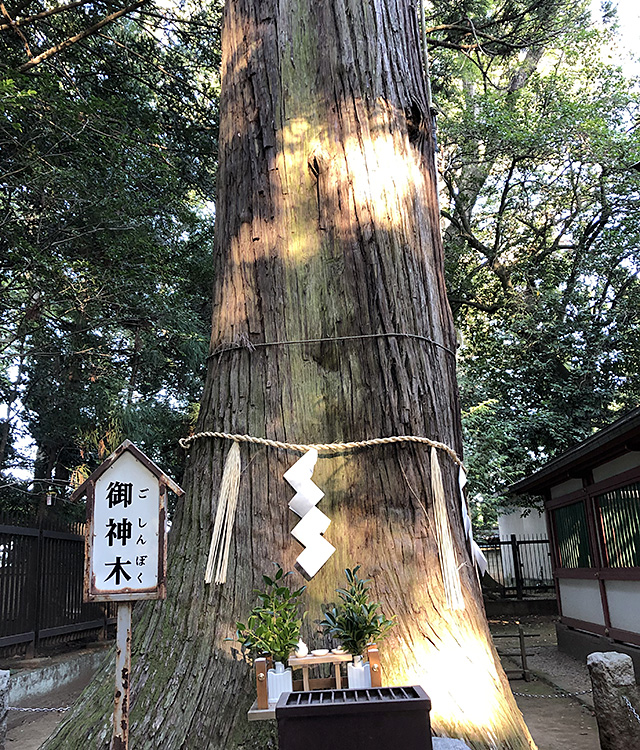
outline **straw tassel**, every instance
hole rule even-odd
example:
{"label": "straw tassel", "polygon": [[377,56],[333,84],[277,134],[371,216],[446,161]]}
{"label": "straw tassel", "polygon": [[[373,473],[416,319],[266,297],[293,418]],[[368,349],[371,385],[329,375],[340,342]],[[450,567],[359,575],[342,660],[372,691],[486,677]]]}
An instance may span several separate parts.
{"label": "straw tassel", "polygon": [[431,461],[431,481],[438,548],[439,557],[446,597],[446,605],[447,609],[459,610],[464,608],[459,571],[456,560],[443,485],[441,471],[436,450],[433,446],[430,453]]}
{"label": "straw tassel", "polygon": [[221,483],[213,531],[205,575],[205,583],[210,584],[214,579],[216,584],[224,584],[226,580],[231,539],[235,518],[239,489],[241,466],[239,443],[234,441],[225,461]]}

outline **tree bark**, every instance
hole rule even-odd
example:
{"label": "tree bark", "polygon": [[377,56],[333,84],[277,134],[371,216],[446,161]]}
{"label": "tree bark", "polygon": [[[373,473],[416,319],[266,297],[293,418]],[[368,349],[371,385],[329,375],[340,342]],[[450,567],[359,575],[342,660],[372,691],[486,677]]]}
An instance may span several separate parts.
{"label": "tree bark", "polygon": [[[407,434],[423,435],[462,451],[455,369],[455,336],[445,293],[432,142],[414,10],[407,0],[228,0],[224,20],[216,280],[211,351],[247,339],[256,344],[332,338],[322,343],[281,343],[223,351],[211,356],[198,430],[222,430],[302,443],[328,442]],[[359,563],[386,615],[396,614],[398,623],[381,647],[386,684],[423,684],[433,700],[432,720],[435,731],[464,739],[475,748],[534,748],[490,642],[478,582],[465,545],[457,492],[457,466],[443,453],[441,463],[466,608],[447,610],[434,531],[428,448],[392,444],[319,459],[313,479],[327,494],[319,506],[333,521],[325,535],[338,550],[307,586],[305,605],[309,610],[304,640],[319,643],[314,623],[344,578],[343,569]],[[255,602],[253,590],[277,560],[290,570],[302,548],[289,534],[297,519],[286,506],[293,493],[281,475],[300,456],[270,448],[242,445],[243,467],[228,583],[207,587],[203,581],[217,492],[228,444],[202,438],[193,445],[185,481],[188,496],[181,503],[170,534],[167,601],[138,610],[134,623],[131,732],[134,748],[275,748],[273,723],[247,724],[246,712],[255,692],[247,665],[233,658],[229,638]],[[110,695],[104,674],[44,748],[103,747],[108,741],[108,721],[94,709],[101,700],[107,717]],[[397,332],[425,337],[376,336]]]}

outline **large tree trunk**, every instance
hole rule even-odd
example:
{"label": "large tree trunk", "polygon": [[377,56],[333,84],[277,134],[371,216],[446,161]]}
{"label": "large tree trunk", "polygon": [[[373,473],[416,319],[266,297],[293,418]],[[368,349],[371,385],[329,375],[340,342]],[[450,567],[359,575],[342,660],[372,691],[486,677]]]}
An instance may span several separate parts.
{"label": "large tree trunk", "polygon": [[[407,434],[425,435],[462,452],[455,372],[455,338],[444,288],[433,152],[414,10],[408,0],[228,0],[225,15],[216,274],[212,351],[246,337],[254,343],[333,338],[332,342],[279,344],[220,352],[211,357],[199,429],[245,433],[304,444]],[[320,458],[313,480],[327,492],[319,507],[333,520],[326,536],[338,550],[308,586],[305,603],[312,623],[343,580],[343,568],[360,563],[387,615],[396,614],[399,623],[381,649],[387,684],[423,684],[432,698],[434,730],[467,739],[477,748],[533,748],[490,643],[477,578],[465,548],[456,489],[457,467],[444,453],[441,460],[466,608],[447,610],[440,570],[431,496],[428,448],[414,445],[389,445]],[[253,589],[276,560],[290,569],[301,549],[289,533],[296,520],[286,505],[293,493],[281,476],[299,455],[270,448],[242,445],[243,469],[228,584],[207,587],[203,580],[222,463],[229,444],[203,438],[193,445],[186,480],[187,491],[170,534],[168,601],[145,608],[135,627],[132,726],[133,748],[274,748],[272,724],[249,725],[245,716],[254,690],[247,665],[233,659],[229,639],[254,602]],[[94,707],[109,705],[110,695],[105,680],[92,686],[81,710],[72,715],[46,747],[102,747],[109,728]],[[344,338],[397,332],[423,337]],[[318,643],[315,625],[307,625],[306,640]]]}

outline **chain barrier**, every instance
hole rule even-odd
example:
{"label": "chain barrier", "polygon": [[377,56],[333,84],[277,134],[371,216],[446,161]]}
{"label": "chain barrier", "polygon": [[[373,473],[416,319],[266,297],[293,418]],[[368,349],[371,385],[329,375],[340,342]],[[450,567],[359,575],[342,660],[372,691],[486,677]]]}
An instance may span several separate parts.
{"label": "chain barrier", "polygon": [[566,692],[551,694],[533,694],[525,693],[513,692],[513,695],[518,697],[535,698],[549,699],[550,698],[562,698],[575,697],[588,694],[592,692],[592,688],[581,691],[573,692]]}
{"label": "chain barrier", "polygon": [[640,716],[634,707],[626,696],[623,696],[623,700],[629,710],[633,715],[640,724]]}
{"label": "chain barrier", "polygon": [[48,708],[21,707],[20,707],[8,706],[8,710],[12,711],[25,712],[56,712],[60,713],[69,710],[69,706],[62,707]]}

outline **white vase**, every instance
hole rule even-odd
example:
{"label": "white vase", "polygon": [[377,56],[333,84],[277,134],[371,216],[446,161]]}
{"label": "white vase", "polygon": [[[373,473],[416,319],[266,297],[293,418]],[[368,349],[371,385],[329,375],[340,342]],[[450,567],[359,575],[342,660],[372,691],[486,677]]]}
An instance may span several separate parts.
{"label": "white vase", "polygon": [[370,666],[368,662],[363,662],[362,656],[354,656],[354,662],[347,664],[347,672],[349,689],[363,689],[371,687],[371,683]]}
{"label": "white vase", "polygon": [[276,703],[283,692],[292,692],[293,687],[292,682],[292,670],[289,668],[285,669],[281,662],[275,662],[275,669],[269,669],[267,674],[268,694],[268,703]]}

